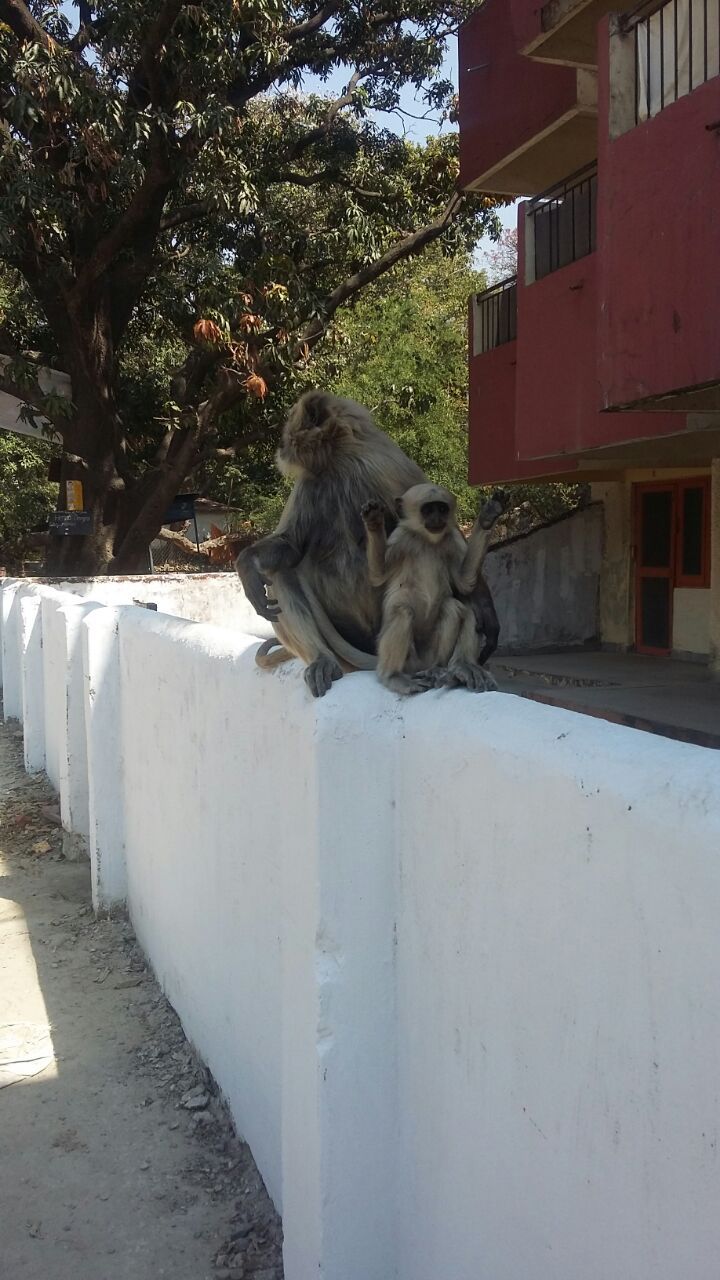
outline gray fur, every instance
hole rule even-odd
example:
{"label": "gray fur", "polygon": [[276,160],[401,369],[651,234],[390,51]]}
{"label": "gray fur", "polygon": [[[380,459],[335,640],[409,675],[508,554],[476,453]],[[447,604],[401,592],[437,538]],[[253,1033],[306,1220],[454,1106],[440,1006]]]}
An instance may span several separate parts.
{"label": "gray fur", "polygon": [[[381,502],[388,532],[395,526],[395,500],[410,487],[426,480],[420,468],[387,436],[376,427],[368,411],[356,403],[319,391],[307,392],[289,413],[276,459],[279,469],[295,483],[274,534],[242,552],[236,565],[247,595],[257,612],[272,621],[276,635],[287,652],[301,658],[310,668],[321,660],[322,674],[306,673],[307,682],[316,697],[327,690],[329,666],[326,659],[336,659],[359,670],[376,668],[375,647],[381,620],[382,592],[369,582],[361,508],[367,501]],[[482,579],[471,602],[491,648],[495,647],[498,627],[490,595]],[[267,653],[259,660],[269,666]]]}
{"label": "gray fur", "polygon": [[392,691],[408,695],[445,684],[459,684],[476,691],[491,687],[478,662],[478,642],[473,609],[457,595],[469,595],[474,589],[490,536],[485,520],[476,524],[467,543],[457,527],[454,496],[440,486],[424,483],[411,487],[396,506],[401,515],[397,528],[387,540],[380,504],[371,502],[361,510],[367,533],[368,570],[371,583],[385,586],[382,625],[378,643],[378,678]]}

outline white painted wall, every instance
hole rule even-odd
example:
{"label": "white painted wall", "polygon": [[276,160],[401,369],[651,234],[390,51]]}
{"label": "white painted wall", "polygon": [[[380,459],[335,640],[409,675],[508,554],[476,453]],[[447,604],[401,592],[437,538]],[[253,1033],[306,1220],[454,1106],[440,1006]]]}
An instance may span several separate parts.
{"label": "white painted wall", "polygon": [[580,1280],[714,1280],[720,1231],[716,1210],[720,1172],[715,1153],[717,1080],[720,1067],[720,950],[717,931],[720,891],[720,761],[716,754],[567,713],[556,716],[506,697],[479,703],[417,700],[401,751],[399,812],[398,1019],[401,1166],[398,1207],[400,1280]]}
{"label": "white painted wall", "polygon": [[[276,1201],[281,1200],[280,1133],[281,1013],[281,873],[285,843],[292,838],[287,819],[309,831],[313,828],[306,778],[289,761],[309,758],[310,744],[282,711],[279,685],[256,684],[257,702],[248,700],[245,686],[255,675],[244,647],[229,633],[131,610],[121,624],[121,715],[124,743],[124,794],[129,904],[138,935],[192,1039],[201,1047],[232,1103]],[[268,785],[274,756],[278,774],[276,786]],[[180,937],[185,955],[177,954]]]}
{"label": "white painted wall", "polygon": [[[264,674],[254,666],[255,638],[132,608],[87,608],[81,628],[89,806],[97,845],[92,874],[99,906],[126,893],[135,929],[166,991],[226,1095],[284,1218],[286,1280],[627,1280],[715,1280],[720,1242],[720,1164],[716,1157],[717,1080],[720,1076],[720,762],[719,754],[506,695],[435,693],[402,704],[367,674],[345,678],[319,703],[310,698],[295,665]],[[28,697],[26,731],[47,750],[58,701]],[[37,638],[18,650],[4,626],[3,651],[22,665],[26,693],[37,675]],[[41,641],[56,632],[41,595]],[[67,597],[54,607],[75,617],[79,606]]]}

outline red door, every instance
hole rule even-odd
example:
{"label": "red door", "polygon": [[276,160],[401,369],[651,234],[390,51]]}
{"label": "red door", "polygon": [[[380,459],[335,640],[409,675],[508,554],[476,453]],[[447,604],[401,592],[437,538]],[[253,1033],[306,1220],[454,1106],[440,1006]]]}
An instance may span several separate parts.
{"label": "red door", "polygon": [[672,646],[672,611],[675,568],[675,552],[676,486],[670,483],[638,484],[635,489],[635,543],[636,565],[635,581],[636,649],[640,653],[663,655],[670,654]]}

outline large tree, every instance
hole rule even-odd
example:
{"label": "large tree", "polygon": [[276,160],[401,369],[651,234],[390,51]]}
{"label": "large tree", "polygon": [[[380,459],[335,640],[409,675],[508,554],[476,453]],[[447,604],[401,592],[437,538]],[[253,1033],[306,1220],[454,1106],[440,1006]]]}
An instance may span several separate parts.
{"label": "large tree", "polygon": [[[47,566],[53,571],[131,572],[140,567],[169,502],[197,467],[215,458],[235,455],[268,429],[265,396],[306,363],[340,307],[395,265],[445,235],[469,246],[486,226],[497,227],[491,202],[458,194],[456,137],[445,134],[421,147],[377,126],[375,111],[397,109],[403,85],[410,83],[441,113],[450,103],[451,86],[438,78],[445,41],[473,5],[472,0],[319,3],[315,0],[213,0],[198,5],[175,0],[80,0],[77,30],[52,0],[0,0],[0,258],[16,290],[0,332],[0,385],[47,419],[62,442],[62,478],[81,478],[93,532],[84,538],[51,539]],[[42,394],[33,359],[55,364],[72,378],[72,402]],[[336,97],[302,92],[308,74],[319,84],[345,70],[345,88]],[[17,316],[37,317],[31,357]],[[137,396],[144,378],[150,395]]]}

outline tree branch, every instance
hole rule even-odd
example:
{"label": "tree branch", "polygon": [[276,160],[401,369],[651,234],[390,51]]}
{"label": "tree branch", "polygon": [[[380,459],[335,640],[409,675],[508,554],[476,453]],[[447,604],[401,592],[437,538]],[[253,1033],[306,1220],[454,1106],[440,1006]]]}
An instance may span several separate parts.
{"label": "tree branch", "polygon": [[291,161],[298,158],[302,153],[329,134],[338,115],[344,108],[352,104],[355,90],[363,77],[367,72],[356,69],[353,73],[343,94],[330,104],[324,120],[321,124],[310,130],[304,135],[293,143],[284,157],[284,161]]}
{"label": "tree branch", "polygon": [[172,185],[173,175],[165,145],[156,134],[144,178],[130,202],[113,227],[95,246],[90,256],[78,274],[76,287],[79,293],[96,280],[132,242],[135,237],[142,234],[148,226],[153,231],[159,226],[165,201]]}
{"label": "tree branch", "polygon": [[22,0],[0,0],[0,20],[4,21],[22,42],[41,44],[47,51],[52,52],[58,47],[54,41],[35,18]]}
{"label": "tree branch", "polygon": [[462,193],[456,192],[436,220],[403,237],[378,258],[364,266],[348,277],[330,293],[319,309],[320,315],[312,319],[303,332],[301,347],[311,349],[322,337],[329,321],[341,306],[362,289],[389,271],[400,262],[416,255],[441,236],[453,222],[462,208],[464,198]]}
{"label": "tree branch", "polygon": [[210,428],[219,415],[231,408],[246,392],[245,384],[248,375],[231,369],[225,368],[219,371],[217,385],[212,394],[198,407],[197,418],[201,434],[205,434]]}
{"label": "tree branch", "polygon": [[215,201],[209,198],[208,199],[188,204],[166,215],[160,220],[160,232],[171,230],[177,227],[197,220],[211,212],[215,205]]}
{"label": "tree branch", "polygon": [[268,185],[287,183],[307,188],[324,183],[340,186],[341,188],[366,199],[384,199],[382,192],[365,189],[356,185],[339,172],[329,169],[325,169],[312,174],[303,174],[292,170],[271,180]]}
{"label": "tree branch", "polygon": [[282,38],[290,43],[294,43],[316,32],[328,22],[340,10],[340,4],[332,0],[325,4],[313,15],[305,21],[287,29],[282,34]]}
{"label": "tree branch", "polygon": [[232,445],[224,447],[210,447],[200,452],[197,457],[196,466],[211,460],[225,461],[235,459],[244,453],[250,445],[257,443],[267,438],[267,428],[261,428],[246,435]]}
{"label": "tree branch", "polygon": [[157,14],[147,29],[141,48],[139,61],[128,81],[128,93],[131,101],[141,101],[145,106],[149,100],[160,106],[161,95],[158,79],[160,52],[178,16],[189,0],[164,0]]}

